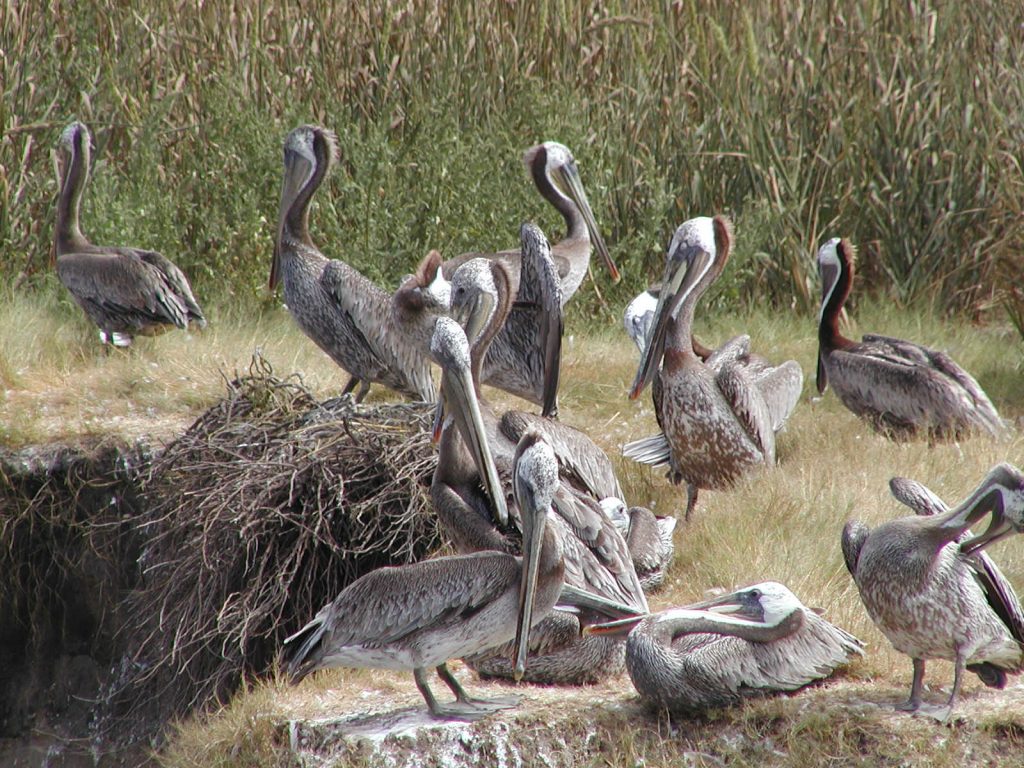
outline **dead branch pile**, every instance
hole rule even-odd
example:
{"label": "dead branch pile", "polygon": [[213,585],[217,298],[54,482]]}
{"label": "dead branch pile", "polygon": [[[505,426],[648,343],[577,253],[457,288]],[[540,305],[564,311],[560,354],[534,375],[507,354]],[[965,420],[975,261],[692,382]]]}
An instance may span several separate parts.
{"label": "dead branch pile", "polygon": [[150,503],[142,531],[148,542],[141,557],[142,585],[129,596],[128,647],[136,650],[110,697],[117,711],[158,708],[162,718],[231,693],[247,674],[270,670],[283,640],[357,576],[384,565],[405,563],[423,558],[442,544],[428,495],[437,456],[429,441],[430,409],[424,405],[355,406],[347,397],[319,404],[297,379],[279,380],[261,358],[255,358],[248,376],[231,381],[227,398],[207,412],[154,461],[146,493]]}

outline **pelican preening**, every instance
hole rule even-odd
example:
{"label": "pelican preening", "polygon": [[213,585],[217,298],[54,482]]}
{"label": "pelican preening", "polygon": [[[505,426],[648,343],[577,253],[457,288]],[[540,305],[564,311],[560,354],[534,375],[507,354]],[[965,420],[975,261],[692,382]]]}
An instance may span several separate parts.
{"label": "pelican preening", "polygon": [[175,327],[185,329],[191,321],[204,328],[206,320],[194,297],[186,277],[172,262],[158,252],[128,247],[97,246],[89,242],[80,229],[79,214],[82,194],[88,179],[92,137],[82,122],[72,122],[61,134],[59,145],[62,152],[62,177],[56,217],[55,249],[58,277],[99,330],[100,341],[118,346],[129,346],[134,335],[154,335]]}
{"label": "pelican preening", "polygon": [[[523,556],[494,551],[446,557],[398,567],[377,569],[350,584],[308,624],[284,642],[293,648],[287,670],[294,684],[313,671],[334,666],[412,670],[420,691],[434,717],[474,720],[500,709],[517,705],[518,698],[478,699],[468,696],[447,667],[447,661],[513,639],[517,650],[513,664],[516,679],[523,677],[530,626],[549,612],[560,595],[564,572],[559,536],[545,523],[558,484],[556,459],[551,449],[537,433],[529,432],[519,441],[514,460],[513,494],[523,520]],[[441,704],[434,698],[426,679],[426,670],[432,666],[456,696],[455,703]]]}
{"label": "pelican preening", "polygon": [[655,614],[587,627],[586,632],[594,634],[628,634],[625,663],[630,677],[641,698],[655,706],[678,712],[690,713],[737,704],[746,697],[793,691],[830,675],[839,666],[864,653],[861,641],[804,606],[786,586],[775,582],[764,582],[708,601]]}
{"label": "pelican preening", "polygon": [[819,322],[819,349],[817,371],[817,388],[821,394],[831,385],[842,403],[880,433],[896,439],[908,439],[923,435],[931,440],[958,439],[972,432],[986,432],[996,437],[1005,431],[1005,425],[987,396],[975,380],[946,354],[909,341],[877,335],[864,335],[860,344],[844,337],[838,329],[839,315],[852,287],[855,249],[847,239],[832,238],[819,248],[817,264],[822,283],[822,300]]}
{"label": "pelican preening", "polygon": [[661,586],[674,555],[674,532],[677,519],[673,516],[657,516],[649,508],[638,506],[628,507],[620,498],[608,497],[600,501],[601,507],[620,531],[625,540],[638,577],[643,590],[648,593]]}
{"label": "pelican preening", "polygon": [[[845,525],[841,540],[845,563],[852,574],[868,614],[894,647],[912,658],[914,671],[910,697],[897,709],[926,712],[944,721],[950,717],[960,692],[964,670],[975,672],[988,687],[1004,688],[1007,674],[1021,671],[1024,666],[1024,614],[1013,590],[990,559],[978,557],[980,548],[1020,528],[1024,509],[1024,474],[1008,464],[997,465],[965,500],[950,510],[923,486],[907,488],[904,480],[894,483],[894,494],[920,514],[896,519],[871,529],[855,519]],[[941,708],[921,704],[926,659],[946,659],[954,662],[954,683],[949,698]],[[964,539],[969,527],[991,512],[994,519],[984,535]]]}
{"label": "pelican preening", "polygon": [[372,383],[381,383],[404,394],[426,401],[434,399],[434,389],[429,362],[419,347],[401,335],[390,331],[391,297],[357,270],[340,260],[329,260],[317,249],[309,235],[308,218],[310,201],[337,157],[337,144],[333,133],[319,126],[303,125],[290,132],[284,143],[284,172],[276,238],[269,283],[271,290],[282,282],[285,304],[302,331],[351,376],[345,388],[346,394],[359,386],[356,401],[364,398]]}
{"label": "pelican preening", "polygon": [[[615,282],[619,281],[619,272],[607,249],[599,230],[581,181],[574,157],[568,148],[557,142],[548,141],[531,147],[524,153],[523,160],[539,192],[563,217],[566,227],[565,237],[551,248],[551,256],[557,268],[561,290],[561,302],[563,306],[575,294],[588,270],[592,248],[596,248]],[[493,254],[469,253],[452,258],[444,263],[445,274],[454,274],[454,270],[470,259],[485,256],[502,260],[509,271],[513,295],[518,295],[520,278],[520,251],[516,249]]]}
{"label": "pelican preening", "polygon": [[673,482],[686,481],[688,490],[687,519],[693,508],[699,488],[724,489],[751,470],[775,463],[775,432],[780,428],[798,398],[803,376],[795,361],[773,368],[747,367],[742,358],[749,353],[749,339],[738,338],[704,361],[695,353],[691,330],[696,303],[721,271],[720,262],[728,258],[732,238],[731,225],[723,216],[691,218],[677,229],[668,248],[667,263],[656,312],[629,398],[635,399],[652,380],[655,410],[663,435],[636,441],[624,447],[624,456],[649,464],[669,463]]}
{"label": "pelican preening", "polygon": [[[447,413],[441,431],[438,466],[431,491],[437,513],[458,551],[500,550],[515,551],[519,548],[515,526],[507,528],[502,521],[505,509],[514,521],[517,513],[493,486],[509,487],[506,481],[492,482],[485,446],[500,476],[508,478],[513,445],[531,428],[541,433],[554,450],[559,466],[559,483],[553,502],[555,513],[548,521],[562,537],[565,555],[566,583],[645,613],[647,605],[626,544],[618,530],[601,509],[599,499],[622,494],[609,459],[586,435],[566,425],[519,411],[509,411],[498,417],[478,392],[483,356],[511,309],[510,282],[506,267],[498,260],[474,259],[461,266],[451,278],[452,314],[463,323],[473,338],[470,355],[433,355],[443,369],[442,390]],[[621,667],[622,642],[605,638],[580,638],[579,617],[558,611],[533,628],[527,678],[539,682],[579,682],[599,679]],[[490,676],[513,676],[504,648],[466,658],[479,673]]]}

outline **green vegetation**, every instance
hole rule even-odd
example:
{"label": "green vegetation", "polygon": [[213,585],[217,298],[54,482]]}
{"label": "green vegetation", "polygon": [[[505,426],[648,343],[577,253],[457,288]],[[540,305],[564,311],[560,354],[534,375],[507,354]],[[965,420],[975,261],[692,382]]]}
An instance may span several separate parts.
{"label": "green vegetation", "polygon": [[[767,1],[717,6],[682,0],[643,9],[622,2],[461,4],[308,2],[286,6],[249,0],[220,4],[165,0],[144,4],[91,0],[75,4],[7,3],[2,13],[0,129],[0,265],[10,273],[46,273],[56,187],[49,155],[60,129],[74,117],[86,121],[96,134],[94,179],[84,202],[83,225],[96,242],[127,242],[161,249],[185,267],[205,301],[237,295],[244,307],[263,299],[278,191],[281,140],[300,121],[321,121],[339,134],[344,160],[318,201],[314,227],[325,250],[392,284],[431,246],[445,252],[512,246],[520,221],[531,217],[551,231],[561,226],[519,168],[519,152],[539,139],[556,138],[575,150],[599,220],[627,279],[614,290],[598,283],[615,308],[659,273],[663,248],[675,224],[693,215],[727,211],[737,219],[738,248],[721,301],[754,300],[807,308],[815,303],[811,257],[824,237],[842,233],[861,245],[863,283],[902,303],[923,302],[980,312],[1006,302],[1020,320],[1024,295],[1001,289],[997,276],[1024,272],[1024,175],[1019,158],[1024,139],[1024,7],[1000,0],[929,7],[926,3]],[[601,299],[589,290],[573,311],[595,313]]]}

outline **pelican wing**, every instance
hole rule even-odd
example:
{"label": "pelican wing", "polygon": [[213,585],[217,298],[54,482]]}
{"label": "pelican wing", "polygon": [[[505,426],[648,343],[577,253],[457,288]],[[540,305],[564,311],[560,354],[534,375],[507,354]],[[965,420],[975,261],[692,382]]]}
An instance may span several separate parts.
{"label": "pelican wing", "polygon": [[139,249],[131,249],[137,254],[139,258],[159,270],[164,276],[169,285],[185,306],[191,319],[195,320],[201,327],[205,327],[206,321],[203,313],[194,297],[189,283],[185,275],[175,264],[158,252]]}
{"label": "pelican wing", "polygon": [[845,563],[852,576],[856,577],[857,565],[861,550],[870,533],[870,528],[862,522],[857,520],[851,520],[846,523],[841,534],[841,546]]}
{"label": "pelican wing", "polygon": [[765,402],[771,422],[772,430],[777,432],[782,428],[798,402],[803,388],[803,374],[798,362],[790,360],[778,366],[764,368],[754,372],[754,381]]}
{"label": "pelican wing", "polygon": [[130,326],[136,323],[172,323],[181,328],[187,327],[188,307],[178,295],[161,270],[140,257],[132,248],[106,248],[101,251],[63,254],[58,259],[58,273],[61,281],[83,306],[89,306],[100,313],[123,321]]}
{"label": "pelican wing", "polygon": [[513,444],[517,443],[523,434],[532,427],[543,433],[555,452],[563,476],[567,476],[575,484],[584,488],[597,499],[612,496],[623,499],[623,494],[615,473],[614,466],[606,454],[584,433],[573,427],[532,414],[520,411],[508,411],[500,418],[499,429]]}
{"label": "pelican wing", "polygon": [[746,433],[763,454],[766,465],[772,465],[775,461],[775,450],[773,420],[763,397],[754,383],[750,374],[739,365],[725,365],[715,374],[715,383],[736,418]]}
{"label": "pelican wing", "polygon": [[567,583],[646,612],[648,608],[628,547],[622,535],[594,498],[563,484],[555,496],[553,505],[556,515],[548,517],[562,536]]}
{"label": "pelican wing", "polygon": [[729,363],[745,363],[750,357],[750,338],[748,334],[740,334],[721,345],[710,354],[705,361],[706,364],[716,370]]}

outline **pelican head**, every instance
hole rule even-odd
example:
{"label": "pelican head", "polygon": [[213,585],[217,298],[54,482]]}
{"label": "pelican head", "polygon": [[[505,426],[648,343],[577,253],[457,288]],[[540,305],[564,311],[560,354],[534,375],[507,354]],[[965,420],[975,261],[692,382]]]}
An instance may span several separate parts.
{"label": "pelican head", "polygon": [[787,632],[792,630],[789,624],[793,615],[800,612],[804,607],[798,598],[785,586],[777,582],[764,582],[686,607],[691,610],[702,610],[730,617],[735,620],[760,625],[766,628],[786,627]]}
{"label": "pelican head", "polygon": [[286,226],[297,215],[304,231],[295,233],[305,238],[306,217],[311,196],[337,158],[338,153],[336,135],[330,130],[315,125],[303,125],[291,130],[284,143],[284,172],[276,235],[269,286],[272,291],[279,281],[281,244]]}
{"label": "pelican head", "polygon": [[532,624],[533,603],[538,581],[539,559],[547,514],[551,509],[552,501],[560,483],[557,460],[551,447],[537,430],[529,430],[519,440],[514,460],[513,495],[522,515],[523,531],[523,575],[519,598],[519,617],[515,642],[514,677],[517,682],[524,676],[528,647],[529,631]]}
{"label": "pelican head", "polygon": [[415,273],[404,278],[396,296],[401,295],[411,308],[446,313],[450,310],[451,284],[443,274],[441,254],[436,250],[431,250],[420,262]]}
{"label": "pelican head", "polygon": [[[817,256],[817,266],[821,281],[821,306],[819,314],[819,322],[830,297],[833,292],[842,270],[842,264],[838,250],[841,242],[841,238],[831,238],[820,247]],[[845,247],[852,248],[848,243]]]}
{"label": "pelican head", "polygon": [[614,282],[620,281],[620,273],[611,256],[597,226],[596,221],[581,181],[575,160],[570,150],[564,145],[557,142],[548,141],[529,148],[524,154],[523,161],[538,187],[542,190],[546,184],[551,186],[558,194],[572,202],[581,214],[591,241],[604,262]]}
{"label": "pelican head", "polygon": [[[436,319],[430,345],[431,358],[442,368],[441,393],[437,414],[447,413],[446,419],[453,419],[472,456],[482,483],[490,499],[498,524],[504,528],[508,523],[508,512],[503,489],[491,452],[472,377],[469,342],[460,324],[448,316],[441,316]],[[444,411],[439,407],[443,399]]]}
{"label": "pelican head", "polygon": [[1002,463],[993,468],[987,475],[980,488],[985,497],[984,502],[991,505],[992,517],[989,526],[984,533],[964,541],[960,545],[962,553],[971,554],[1011,534],[1024,532],[1024,476],[1019,469],[1007,463]]}
{"label": "pelican head", "polygon": [[467,338],[476,339],[482,331],[492,320],[498,304],[498,285],[493,272],[496,262],[486,258],[474,258],[461,265],[453,275],[450,287],[450,313],[464,327]]}
{"label": "pelican head", "polygon": [[90,152],[91,137],[87,127],[81,121],[74,121],[67,126],[62,132],[59,139],[59,145],[70,153],[75,153]]}
{"label": "pelican head", "polygon": [[665,271],[657,304],[634,383],[630,392],[630,399],[636,399],[652,379],[662,358],[670,319],[674,319],[681,305],[708,276],[714,276],[713,267],[720,254],[727,256],[731,241],[731,229],[724,217],[698,217],[685,222],[677,228],[667,250]]}

